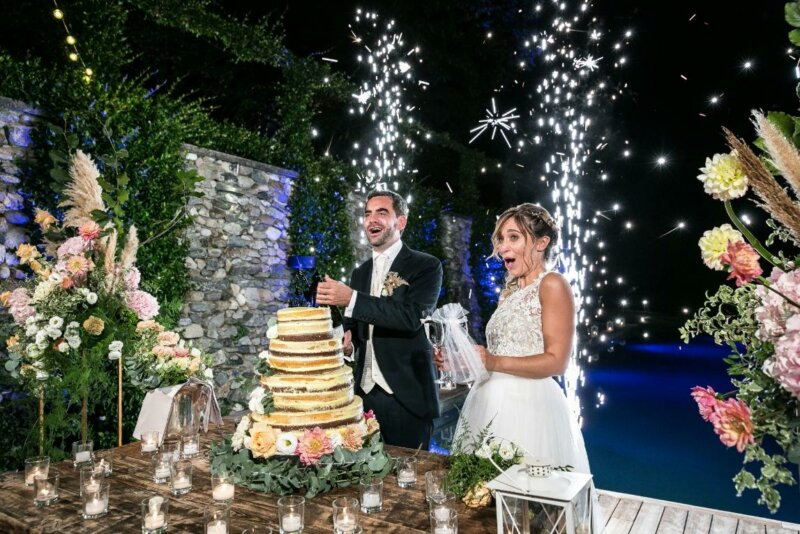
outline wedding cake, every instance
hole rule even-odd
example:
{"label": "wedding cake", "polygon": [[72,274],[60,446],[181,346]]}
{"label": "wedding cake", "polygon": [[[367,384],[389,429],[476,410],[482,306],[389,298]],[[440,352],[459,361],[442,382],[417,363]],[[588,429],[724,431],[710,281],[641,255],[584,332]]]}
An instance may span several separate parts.
{"label": "wedding cake", "polygon": [[328,307],[314,308],[299,307],[279,310],[277,316],[277,338],[270,342],[267,361],[275,374],[261,377],[261,384],[270,392],[275,410],[268,414],[253,414],[254,420],[267,423],[276,428],[295,431],[316,427],[332,429],[363,421],[363,407],[361,398],[354,395],[354,382],[352,369],[344,364],[341,339],[334,339],[330,311]]}

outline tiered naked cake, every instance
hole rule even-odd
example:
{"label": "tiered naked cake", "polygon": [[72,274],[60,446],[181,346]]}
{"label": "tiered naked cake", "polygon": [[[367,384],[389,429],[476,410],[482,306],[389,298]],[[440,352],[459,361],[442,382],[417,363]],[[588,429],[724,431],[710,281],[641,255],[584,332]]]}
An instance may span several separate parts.
{"label": "tiered naked cake", "polygon": [[364,419],[362,399],[354,394],[354,381],[352,369],[344,363],[341,339],[334,338],[330,310],[326,307],[314,308],[298,307],[279,310],[277,314],[277,338],[270,341],[267,363],[275,374],[261,377],[261,384],[271,393],[274,410],[268,414],[252,414],[253,419],[284,431],[300,431],[316,427],[331,431],[342,430],[349,425],[363,423]]}

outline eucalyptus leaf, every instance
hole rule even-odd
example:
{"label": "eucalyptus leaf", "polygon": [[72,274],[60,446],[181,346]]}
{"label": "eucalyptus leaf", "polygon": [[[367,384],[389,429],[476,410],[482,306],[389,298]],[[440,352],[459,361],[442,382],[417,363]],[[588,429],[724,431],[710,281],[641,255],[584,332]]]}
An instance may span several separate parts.
{"label": "eucalyptus leaf", "polygon": [[785,20],[788,24],[797,28],[800,28],[800,3],[796,2],[790,2],[785,4],[784,9]]}

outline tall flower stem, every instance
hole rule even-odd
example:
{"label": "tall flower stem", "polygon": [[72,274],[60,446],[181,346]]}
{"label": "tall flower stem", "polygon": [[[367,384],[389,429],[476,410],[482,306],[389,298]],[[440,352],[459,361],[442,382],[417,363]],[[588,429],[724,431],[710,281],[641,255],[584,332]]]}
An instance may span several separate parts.
{"label": "tall flower stem", "polygon": [[768,251],[752,233],[741,221],[736,214],[733,209],[729,200],[724,202],[726,212],[731,220],[739,231],[740,231],[747,240],[759,253],[763,258],[776,267],[782,268],[783,264]]}
{"label": "tall flower stem", "polygon": [[40,384],[38,389],[39,411],[38,409],[39,423],[39,456],[44,456],[44,440],[45,436],[44,427],[44,387]]}
{"label": "tall flower stem", "polygon": [[760,285],[773,292],[781,297],[794,306],[800,309],[800,304],[799,304],[771,286],[768,280],[763,277],[758,277],[757,279]]}

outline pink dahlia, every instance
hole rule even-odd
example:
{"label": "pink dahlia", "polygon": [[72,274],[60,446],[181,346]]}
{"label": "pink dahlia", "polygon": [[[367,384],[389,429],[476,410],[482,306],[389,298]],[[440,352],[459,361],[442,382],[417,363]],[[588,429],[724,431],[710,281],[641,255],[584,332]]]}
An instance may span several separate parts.
{"label": "pink dahlia", "polygon": [[375,417],[374,411],[372,410],[368,410],[368,411],[364,413],[364,419],[368,420],[370,419],[374,419]]}
{"label": "pink dahlia", "polygon": [[66,271],[74,278],[83,278],[88,272],[90,268],[90,263],[88,259],[82,255],[76,255],[68,258],[64,263]]}
{"label": "pink dahlia", "polygon": [[158,343],[162,345],[171,346],[177,345],[180,339],[179,335],[175,332],[171,331],[166,331],[158,334],[157,339]]}
{"label": "pink dahlia", "polygon": [[16,323],[20,325],[24,324],[27,319],[36,313],[35,309],[30,304],[30,296],[25,288],[16,288],[8,298],[8,305],[9,311]]}
{"label": "pink dahlia", "polygon": [[738,452],[743,452],[747,444],[754,443],[753,430],[753,426],[748,406],[742,401],[732,398],[720,403],[716,411],[712,415],[710,420],[714,426],[714,430],[720,437],[721,442],[729,447],[736,446]]}
{"label": "pink dahlia", "polygon": [[66,256],[78,255],[83,253],[86,247],[86,242],[80,237],[76,236],[68,239],[57,249],[57,254],[58,258],[62,258]]}
{"label": "pink dahlia", "polygon": [[100,236],[101,228],[96,222],[92,221],[87,221],[82,224],[79,228],[79,234],[84,241],[88,243]]}
{"label": "pink dahlia", "polygon": [[333,453],[333,447],[330,439],[320,427],[316,427],[312,430],[305,430],[303,434],[298,441],[296,453],[300,456],[301,463],[305,465],[312,465],[317,463],[322,456]]}
{"label": "pink dahlia", "polygon": [[159,305],[157,299],[147,292],[139,290],[128,291],[123,294],[126,303],[136,314],[140,321],[144,321],[154,318],[159,312]]}
{"label": "pink dahlia", "polygon": [[760,257],[752,246],[743,241],[728,242],[727,252],[722,254],[720,258],[721,263],[730,267],[730,272],[728,279],[735,279],[737,287],[741,286],[760,276],[763,272],[758,262]]}
{"label": "pink dahlia", "polygon": [[722,401],[717,398],[713,389],[709,385],[706,389],[699,386],[695,386],[692,390],[691,395],[697,403],[701,417],[706,421],[709,421],[712,416],[717,410]]}

